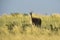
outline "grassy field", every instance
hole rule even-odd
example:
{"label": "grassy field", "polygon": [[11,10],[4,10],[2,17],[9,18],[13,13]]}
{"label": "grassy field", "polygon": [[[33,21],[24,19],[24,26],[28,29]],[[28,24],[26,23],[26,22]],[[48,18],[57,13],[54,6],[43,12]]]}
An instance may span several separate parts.
{"label": "grassy field", "polygon": [[[34,17],[39,18],[42,20],[41,28],[36,26],[32,24],[31,17],[29,14],[25,14],[19,13],[21,14],[18,13],[14,13],[16,14],[7,14],[9,15],[5,14],[0,16],[0,40],[60,40],[60,14],[44,15],[39,14],[35,14],[31,15]],[[53,26],[50,26],[51,25]]]}

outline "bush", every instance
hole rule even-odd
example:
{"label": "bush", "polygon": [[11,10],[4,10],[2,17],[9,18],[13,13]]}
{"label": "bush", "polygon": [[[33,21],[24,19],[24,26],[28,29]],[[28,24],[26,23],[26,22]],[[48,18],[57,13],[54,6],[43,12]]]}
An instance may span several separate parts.
{"label": "bush", "polygon": [[12,31],[15,24],[14,24],[11,22],[10,22],[7,24],[6,25],[8,28],[8,30]]}

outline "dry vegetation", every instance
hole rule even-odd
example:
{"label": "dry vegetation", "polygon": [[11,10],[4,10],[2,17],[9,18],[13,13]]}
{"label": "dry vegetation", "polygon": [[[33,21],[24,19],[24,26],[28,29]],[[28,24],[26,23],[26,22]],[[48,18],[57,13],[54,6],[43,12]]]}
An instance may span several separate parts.
{"label": "dry vegetation", "polygon": [[[7,14],[0,16],[0,40],[60,40],[60,14],[54,14],[47,16],[49,15],[43,15],[33,14],[33,17],[40,18],[41,18],[42,22],[41,28],[39,28],[36,26],[32,24],[30,15],[28,14],[24,14],[14,13],[16,14],[6,15]],[[51,27],[52,24],[52,29]]]}

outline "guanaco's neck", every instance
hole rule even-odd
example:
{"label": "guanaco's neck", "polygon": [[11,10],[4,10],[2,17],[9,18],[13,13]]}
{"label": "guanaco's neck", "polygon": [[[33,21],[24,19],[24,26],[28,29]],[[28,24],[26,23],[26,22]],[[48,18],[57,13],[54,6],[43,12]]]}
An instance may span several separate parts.
{"label": "guanaco's neck", "polygon": [[30,15],[32,19],[32,12],[30,12]]}

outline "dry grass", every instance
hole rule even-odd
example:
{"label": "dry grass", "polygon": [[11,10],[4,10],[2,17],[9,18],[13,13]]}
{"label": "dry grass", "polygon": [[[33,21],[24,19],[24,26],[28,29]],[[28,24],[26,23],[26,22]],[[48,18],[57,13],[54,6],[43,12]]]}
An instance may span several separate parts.
{"label": "dry grass", "polygon": [[[24,14],[15,14],[11,15],[4,15],[0,16],[0,40],[60,40],[60,21],[60,16],[55,14],[55,15],[46,16],[44,15],[40,15],[36,14],[38,15],[34,14],[32,15],[35,17],[43,19],[42,20],[42,28],[38,28],[37,26],[33,25],[32,24],[30,15]],[[50,26],[50,24],[54,25],[52,26],[55,27],[59,28],[59,30],[57,31],[51,31]],[[24,30],[23,28],[24,26]],[[14,25],[14,26],[13,27],[13,25]],[[49,30],[48,31],[48,29],[49,29]]]}

